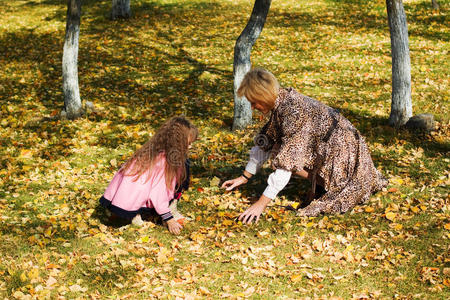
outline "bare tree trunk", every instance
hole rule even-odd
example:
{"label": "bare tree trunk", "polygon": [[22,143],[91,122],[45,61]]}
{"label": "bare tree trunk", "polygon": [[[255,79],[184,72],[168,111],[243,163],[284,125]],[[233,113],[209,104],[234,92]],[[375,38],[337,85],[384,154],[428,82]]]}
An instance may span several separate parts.
{"label": "bare tree trunk", "polygon": [[403,6],[402,0],[386,0],[391,40],[392,72],[392,94],[391,113],[389,119],[389,123],[391,126],[398,127],[404,125],[412,115],[411,90],[411,72],[407,25],[405,12]]}
{"label": "bare tree trunk", "polygon": [[234,63],[233,67],[234,83],[234,113],[233,130],[244,128],[252,122],[252,113],[250,104],[245,97],[237,97],[237,91],[244,76],[251,69],[251,60],[250,62],[251,49],[259,36],[264,26],[269,9],[271,4],[271,0],[255,0],[255,2],[251,16],[245,28],[237,40],[234,49]]}
{"label": "bare tree trunk", "polygon": [[80,28],[81,6],[81,0],[68,0],[67,18],[65,39],[62,62],[62,66],[64,101],[64,108],[68,118],[73,119],[79,117],[82,113],[82,106],[80,98],[78,80],[77,62],[78,58],[79,32]]}
{"label": "bare tree trunk", "polygon": [[111,19],[114,20],[118,18],[122,18],[126,19],[130,17],[131,15],[130,4],[130,0],[112,0]]}
{"label": "bare tree trunk", "polygon": [[433,9],[438,10],[440,9],[438,8],[440,8],[438,3],[437,0],[432,0],[432,5]]}

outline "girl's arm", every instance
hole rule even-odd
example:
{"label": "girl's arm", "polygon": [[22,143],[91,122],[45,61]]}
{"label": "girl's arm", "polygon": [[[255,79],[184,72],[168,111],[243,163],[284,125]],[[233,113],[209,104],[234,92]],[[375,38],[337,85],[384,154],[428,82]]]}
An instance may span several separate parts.
{"label": "girl's arm", "polygon": [[176,221],[173,218],[168,221],[167,220],[167,225],[169,230],[172,234],[176,234],[176,235],[180,233],[181,229],[183,228],[181,224]]}
{"label": "girl's arm", "polygon": [[168,205],[169,202],[163,201],[152,201],[154,207],[157,213],[161,216],[162,220],[166,223],[169,231],[173,234],[179,234],[182,229],[183,228],[181,224],[176,221],[173,216]]}
{"label": "girl's arm", "polygon": [[172,212],[170,211],[169,204],[170,198],[169,200],[169,195],[165,180],[165,178],[161,170],[161,174],[157,174],[160,176],[155,176],[151,185],[149,193],[149,200],[154,208],[157,214],[161,217],[163,221],[168,221],[173,218]]}

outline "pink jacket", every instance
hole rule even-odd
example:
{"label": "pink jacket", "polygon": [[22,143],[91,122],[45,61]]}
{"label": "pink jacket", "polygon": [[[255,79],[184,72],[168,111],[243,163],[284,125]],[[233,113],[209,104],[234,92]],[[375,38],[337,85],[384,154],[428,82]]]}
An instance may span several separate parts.
{"label": "pink jacket", "polygon": [[[135,182],[135,176],[124,176],[119,170],[115,175],[104,193],[104,198],[110,201],[112,205],[127,211],[136,211],[142,208],[154,208],[159,215],[170,214],[169,201],[173,199],[175,183],[175,177],[172,183],[172,188],[168,189],[166,185],[165,176],[165,170],[166,160],[164,154],[160,154],[155,164],[151,170],[143,174]],[[150,176],[149,180],[147,181],[148,176]]]}

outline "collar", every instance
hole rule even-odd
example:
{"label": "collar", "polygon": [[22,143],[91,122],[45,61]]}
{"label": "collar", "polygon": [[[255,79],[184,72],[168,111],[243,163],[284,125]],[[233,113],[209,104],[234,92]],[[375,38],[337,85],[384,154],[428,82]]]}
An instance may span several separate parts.
{"label": "collar", "polygon": [[273,107],[272,111],[275,111],[281,103],[283,103],[289,93],[292,89],[293,88],[280,88],[279,91],[278,95],[275,101],[274,107]]}

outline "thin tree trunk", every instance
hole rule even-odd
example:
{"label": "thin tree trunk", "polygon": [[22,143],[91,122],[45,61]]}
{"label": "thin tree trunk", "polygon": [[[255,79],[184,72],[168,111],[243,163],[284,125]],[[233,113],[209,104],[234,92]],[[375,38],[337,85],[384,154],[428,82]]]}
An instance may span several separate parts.
{"label": "thin tree trunk", "polygon": [[440,9],[438,8],[440,8],[438,3],[437,0],[432,0],[432,5],[433,9],[438,10]]}
{"label": "thin tree trunk", "polygon": [[250,57],[252,48],[263,28],[271,5],[271,0],[256,0],[249,21],[236,42],[234,50],[234,62],[233,66],[234,84],[234,113],[233,130],[242,129],[251,123],[252,119],[252,113],[250,104],[245,97],[237,97],[237,91],[244,76],[251,69],[251,62]]}
{"label": "thin tree trunk", "polygon": [[118,18],[122,18],[126,19],[130,17],[131,15],[130,4],[130,0],[112,0],[111,19],[114,20]]}
{"label": "thin tree trunk", "polygon": [[404,125],[412,115],[411,90],[411,72],[407,25],[405,12],[404,10],[402,0],[386,0],[391,40],[392,72],[392,94],[391,113],[389,119],[389,123],[391,126],[398,127]]}
{"label": "thin tree trunk", "polygon": [[65,39],[62,62],[64,102],[64,108],[68,118],[73,119],[79,117],[82,113],[82,106],[80,98],[78,80],[77,62],[78,58],[79,30],[80,30],[81,0],[68,0],[67,18]]}

